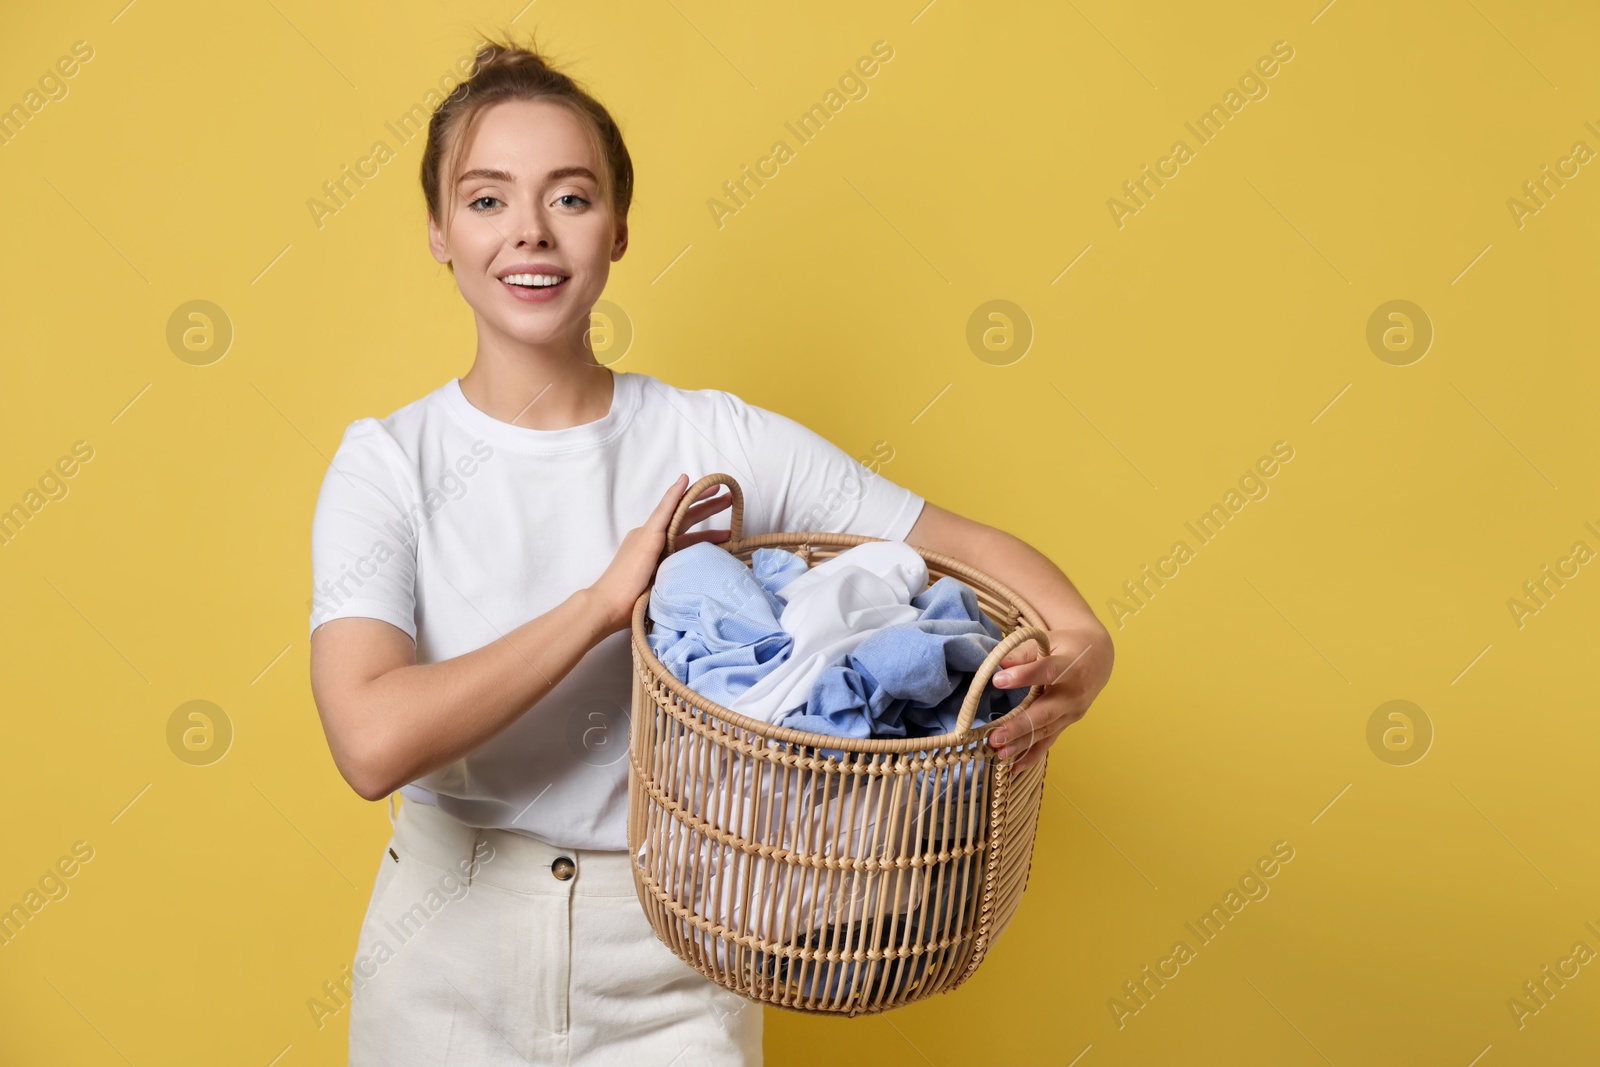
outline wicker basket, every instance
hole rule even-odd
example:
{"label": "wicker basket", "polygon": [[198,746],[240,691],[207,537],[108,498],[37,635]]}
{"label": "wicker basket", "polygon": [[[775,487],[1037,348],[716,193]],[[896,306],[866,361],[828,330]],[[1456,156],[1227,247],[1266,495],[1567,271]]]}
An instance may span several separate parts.
{"label": "wicker basket", "polygon": [[[1035,685],[1009,714],[974,729],[971,724],[984,687],[1002,658],[1027,639],[1049,652],[1044,622],[1028,604],[1001,583],[948,557],[919,548],[932,580],[951,574],[973,587],[982,609],[1004,635],[972,679],[954,732],[936,737],[856,740],[789,730],[743,716],[700,697],[663,666],[647,645],[649,591],[638,597],[632,616],[633,681],[630,739],[628,843],[636,889],[650,924],[668,947],[708,978],[750,1000],[800,1012],[853,1016],[895,1008],[956,987],[972,975],[1010,920],[1027,883],[1046,761],[1018,770],[986,743],[986,734],[1029,707],[1041,688]],[[747,564],[758,547],[784,547],[813,565],[874,537],[824,533],[775,533],[742,539],[743,494],[733,477],[715,472],[689,486],[667,530],[665,555],[671,553],[688,508],[711,484],[726,483],[732,493],[730,539],[720,545]]]}

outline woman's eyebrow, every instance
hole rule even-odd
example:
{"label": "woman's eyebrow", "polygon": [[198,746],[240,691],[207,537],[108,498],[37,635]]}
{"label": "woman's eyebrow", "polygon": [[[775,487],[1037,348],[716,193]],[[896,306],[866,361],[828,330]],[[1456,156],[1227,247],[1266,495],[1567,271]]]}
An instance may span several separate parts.
{"label": "woman's eyebrow", "polygon": [[[463,173],[458,180],[458,184],[469,180],[480,179],[503,182],[509,184],[516,184],[516,177],[509,172],[492,168],[476,168]],[[554,181],[569,177],[585,177],[598,182],[596,176],[589,168],[582,166],[569,166],[550,171],[546,176],[546,181]]]}

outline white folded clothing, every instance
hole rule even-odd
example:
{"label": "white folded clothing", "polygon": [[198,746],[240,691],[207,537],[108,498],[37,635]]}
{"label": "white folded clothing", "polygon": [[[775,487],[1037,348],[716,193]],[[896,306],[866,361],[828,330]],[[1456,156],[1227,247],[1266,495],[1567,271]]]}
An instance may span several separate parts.
{"label": "white folded clothing", "polygon": [[795,640],[788,657],[735,698],[729,710],[766,722],[777,722],[784,714],[807,703],[815,681],[826,667],[842,662],[853,649],[879,628],[915,622],[922,613],[909,602],[928,585],[928,571],[922,555],[904,541],[874,541],[855,546],[817,564],[776,591],[776,597],[785,604],[778,622]]}

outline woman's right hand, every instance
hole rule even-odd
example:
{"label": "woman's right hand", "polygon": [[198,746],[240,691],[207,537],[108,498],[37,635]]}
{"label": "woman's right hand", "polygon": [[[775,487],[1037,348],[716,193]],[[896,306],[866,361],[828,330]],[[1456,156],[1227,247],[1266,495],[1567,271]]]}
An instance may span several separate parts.
{"label": "woman's right hand", "polygon": [[[596,598],[605,614],[605,636],[631,626],[632,613],[638,597],[649,587],[665,547],[667,527],[688,486],[686,473],[674,481],[644,524],[629,531],[603,574],[587,591]],[[687,528],[729,507],[733,493],[725,491],[719,496],[707,498],[726,487],[718,483],[707,487],[688,509],[675,541],[675,548],[702,541],[726,541],[732,533],[727,528],[684,533]]]}

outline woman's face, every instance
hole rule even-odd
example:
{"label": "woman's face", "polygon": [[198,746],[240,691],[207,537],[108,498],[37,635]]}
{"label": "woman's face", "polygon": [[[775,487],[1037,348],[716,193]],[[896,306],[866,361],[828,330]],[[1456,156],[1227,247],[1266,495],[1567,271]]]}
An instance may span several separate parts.
{"label": "woman's face", "polygon": [[546,101],[505,101],[483,110],[462,157],[456,187],[441,191],[441,200],[453,209],[448,245],[436,221],[429,218],[430,246],[437,261],[452,263],[458,287],[478,318],[479,325],[526,344],[579,343],[590,325],[590,310],[605,288],[610,262],[621,258],[627,243],[626,224],[616,225],[610,203],[601,198],[599,180],[602,166],[579,119],[564,106]]}

